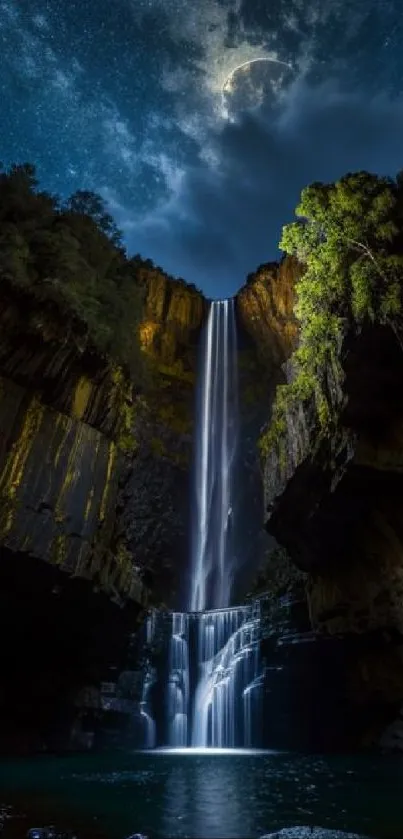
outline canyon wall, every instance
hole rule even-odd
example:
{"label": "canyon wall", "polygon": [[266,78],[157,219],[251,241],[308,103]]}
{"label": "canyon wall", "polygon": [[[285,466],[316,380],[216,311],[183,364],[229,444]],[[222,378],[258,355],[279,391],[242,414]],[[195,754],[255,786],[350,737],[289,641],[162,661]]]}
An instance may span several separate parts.
{"label": "canyon wall", "polygon": [[[319,748],[403,747],[403,538],[402,433],[403,411],[403,358],[400,326],[369,324],[358,329],[346,329],[340,345],[338,363],[327,367],[324,387],[331,407],[331,419],[324,433],[313,400],[300,400],[285,409],[284,429],[267,448],[272,426],[272,408],[277,386],[293,379],[292,353],[298,343],[298,325],[293,315],[296,287],[302,267],[288,257],[279,265],[262,266],[238,295],[239,320],[257,349],[259,362],[254,358],[255,395],[263,411],[257,411],[262,427],[260,465],[263,478],[265,519],[269,540],[262,543],[260,566],[251,589],[252,593],[269,591],[273,602],[271,633],[277,632],[277,603],[292,601],[305,616],[300,637],[298,624],[275,655],[288,649],[281,688],[277,688],[270,676],[269,707],[283,708],[285,732],[303,728],[303,707],[306,712],[306,727],[312,732],[302,745],[309,748],[309,741]],[[301,665],[312,681],[309,690],[310,699],[286,715],[291,684],[301,678]],[[329,703],[321,673],[324,661],[333,662],[327,678],[338,701]],[[287,748],[293,745],[277,733],[273,743]],[[317,718],[316,732],[312,728],[312,719]]]}
{"label": "canyon wall", "polygon": [[179,607],[184,593],[184,580],[188,566],[189,536],[188,528],[190,475],[193,443],[194,395],[200,331],[207,315],[208,304],[201,294],[191,286],[168,278],[159,272],[153,272],[152,276],[147,278],[144,314],[140,327],[141,346],[148,363],[150,380],[145,398],[140,395],[134,426],[136,445],[135,456],[122,484],[117,531],[136,563],[142,570],[143,577],[153,594],[153,601],[171,607]]}
{"label": "canyon wall", "polygon": [[153,271],[149,280],[143,276],[144,306],[140,325],[141,363],[133,376],[94,348],[88,340],[85,322],[60,310],[57,304],[2,282],[0,304],[0,633],[11,642],[3,648],[0,699],[0,751],[20,752],[59,748],[89,748],[111,728],[112,734],[127,727],[141,699],[141,663],[130,652],[138,624],[150,603],[173,605],[187,551],[186,508],[192,433],[194,384],[198,336],[206,310],[202,295]]}
{"label": "canyon wall", "polygon": [[259,267],[255,273],[249,275],[247,282],[237,294],[237,306],[239,321],[250,336],[261,360],[266,368],[268,379],[272,382],[273,376],[279,379],[281,366],[290,355],[296,344],[298,331],[296,320],[293,313],[295,298],[295,287],[301,268],[295,259],[287,257],[280,263],[268,263]]}
{"label": "canyon wall", "polygon": [[[62,316],[57,306],[3,283],[0,304],[0,579],[4,596],[1,632],[19,637],[20,625],[32,642],[18,641],[19,658],[30,677],[33,727],[42,702],[51,715],[63,696],[69,695],[69,723],[86,743],[81,721],[105,711],[120,708],[120,699],[102,697],[101,683],[113,690],[128,667],[131,634],[148,605],[179,606],[187,580],[188,556],[187,524],[194,396],[198,340],[208,304],[197,291],[153,268],[137,277],[144,290],[144,307],[139,329],[142,362],[137,380],[91,346],[80,318]],[[257,455],[256,441],[261,429],[267,435],[276,388],[292,374],[290,358],[298,342],[298,326],[293,314],[295,285],[302,267],[288,257],[279,265],[262,265],[237,295],[242,441],[242,474],[238,513],[244,525],[239,551],[243,558],[236,598],[242,599],[246,590],[269,590],[274,599],[286,597],[297,603],[310,644],[301,648],[320,697],[320,674],[311,663],[331,658],[340,675],[340,701],[351,711],[347,746],[358,748],[375,743],[391,747],[401,742],[399,715],[403,700],[403,557],[401,464],[403,369],[400,337],[390,328],[373,325],[344,335],[340,348],[340,369],[328,368],[326,378],[333,422],[325,435],[319,427],[315,407],[309,400],[294,404],[286,414],[286,430],[277,444]],[[15,708],[21,708],[16,727],[21,728],[23,686],[11,656],[3,660],[6,687],[0,701],[6,728]],[[60,651],[66,638],[70,638],[68,676]],[[293,677],[301,671],[298,649],[292,645]],[[124,684],[138,681],[134,659]],[[140,697],[138,686],[121,701]],[[332,723],[323,713],[324,732]],[[267,533],[258,529],[265,516]],[[68,629],[75,609],[75,629]],[[257,584],[251,584],[260,562]],[[287,678],[280,691],[287,693]]]}
{"label": "canyon wall", "polygon": [[344,699],[355,713],[356,725],[349,744],[357,748],[376,744],[390,748],[402,748],[400,711],[403,701],[403,487],[402,483],[403,357],[399,336],[392,327],[368,324],[360,329],[346,331],[340,344],[338,366],[329,366],[326,372],[326,389],[331,410],[330,422],[325,431],[320,425],[316,408],[311,400],[301,401],[286,409],[285,430],[262,458],[264,478],[267,531],[283,546],[304,577],[310,624],[317,637],[345,643]]}
{"label": "canyon wall", "polygon": [[238,326],[238,362],[241,422],[240,461],[241,474],[238,481],[238,516],[241,522],[238,535],[240,566],[237,576],[237,585],[234,592],[235,602],[242,602],[248,592],[269,548],[273,544],[262,526],[264,519],[264,505],[262,473],[257,443],[261,430],[270,414],[277,384],[285,380],[283,365],[295,346],[297,335],[297,326],[293,313],[295,280],[298,273],[298,266],[295,260],[288,258],[279,264],[269,263],[260,266],[255,273],[249,275],[246,283],[236,295],[236,307]]}
{"label": "canyon wall", "polygon": [[[2,291],[0,310],[0,542],[6,547],[47,561],[73,576],[88,578],[111,595],[127,597],[142,603],[147,594],[141,571],[146,552],[158,550],[158,514],[154,489],[160,487],[161,463],[170,477],[164,476],[171,489],[178,480],[179,490],[167,493],[168,502],[160,517],[182,515],[182,487],[189,468],[197,336],[204,312],[202,296],[162,277],[152,278],[146,292],[144,316],[140,326],[141,346],[147,361],[148,387],[129,379],[124,371],[86,345],[79,322],[67,324],[55,307],[36,303],[32,298],[10,288]],[[137,538],[142,547],[137,558],[137,540],[125,540],[126,522],[118,516],[127,501],[124,515],[129,515],[132,496],[139,520],[154,514],[157,520],[148,546],[145,526]]]}
{"label": "canyon wall", "polygon": [[[3,283],[0,304],[0,543],[9,550],[47,561],[76,578],[85,578],[117,601],[127,598],[145,604],[151,590],[154,601],[171,606],[180,598],[188,551],[187,513],[198,336],[207,312],[207,303],[197,290],[165,276],[159,269],[143,267],[135,278],[144,291],[143,315],[138,329],[143,361],[137,380],[96,350],[87,340],[85,325],[76,317],[66,317],[52,301],[37,300],[29,291]],[[282,375],[280,366],[295,341],[296,327],[291,315],[295,266],[290,259],[280,266],[262,266],[237,296],[237,314],[240,327],[240,376],[244,473],[254,484],[254,499],[262,484],[257,473],[256,438],[272,397],[274,382]],[[261,516],[262,499],[256,506]]]}

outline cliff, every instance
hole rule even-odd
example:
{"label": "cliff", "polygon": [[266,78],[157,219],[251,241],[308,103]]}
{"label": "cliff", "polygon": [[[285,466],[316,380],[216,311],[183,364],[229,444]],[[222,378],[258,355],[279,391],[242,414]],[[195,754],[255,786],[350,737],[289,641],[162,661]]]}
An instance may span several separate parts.
{"label": "cliff", "polygon": [[197,290],[178,281],[174,281],[157,272],[147,279],[144,314],[139,329],[142,350],[148,360],[151,381],[134,422],[134,434],[137,444],[136,455],[121,488],[118,531],[153,593],[154,601],[179,607],[187,571],[189,546],[188,521],[189,476],[192,452],[194,409],[194,394],[199,333],[207,313],[207,302]]}
{"label": "cliff", "polygon": [[168,372],[180,378],[181,376],[193,383],[195,370],[194,355],[195,340],[207,310],[207,303],[201,294],[194,287],[168,277],[162,272],[155,269],[147,271],[143,269],[138,275],[138,282],[145,287],[145,309],[140,328],[140,339],[143,349],[157,360],[160,372]]}
{"label": "cliff", "polygon": [[[129,548],[123,539],[118,511],[122,509],[122,483],[126,500],[133,484],[149,489],[162,460],[167,469],[186,474],[189,461],[196,337],[203,315],[202,296],[163,276],[152,277],[146,290],[144,312],[140,330],[143,351],[148,360],[148,394],[120,368],[84,340],[85,328],[76,317],[67,321],[56,305],[35,301],[31,294],[3,283],[0,305],[0,498],[0,540],[6,548],[46,560],[72,575],[90,579],[114,597],[128,597],[143,603],[146,594],[140,571],[141,563],[132,544]],[[170,552],[172,534],[165,538],[165,551]],[[140,537],[144,553],[147,549],[144,527]],[[148,448],[148,460],[144,463],[143,448]],[[179,500],[168,495],[172,506]],[[154,505],[150,499],[148,516]]]}
{"label": "cliff", "polygon": [[43,559],[76,576],[88,577],[101,584],[112,594],[120,592],[142,601],[142,583],[126,562],[111,552],[111,536],[128,416],[133,398],[130,388],[125,387],[122,371],[80,344],[83,333],[82,323],[68,323],[55,306],[36,305],[30,295],[3,285],[0,312],[0,356],[1,388],[0,417],[1,436],[0,495],[0,542],[11,550]]}
{"label": "cliff", "polygon": [[[290,225],[283,238],[284,246],[306,252],[306,268],[298,282],[298,308],[302,330],[298,350],[284,367],[287,383],[279,386],[270,419],[261,437],[267,531],[286,549],[294,564],[304,573],[310,624],[317,637],[346,642],[344,682],[345,700],[355,712],[356,725],[350,746],[374,745],[402,748],[400,712],[403,700],[403,508],[402,503],[403,363],[401,332],[401,236],[392,211],[401,195],[391,182],[361,173],[347,177],[335,185],[316,185],[304,191],[299,211],[306,223]],[[372,249],[362,250],[361,242],[370,240]],[[350,245],[354,224],[356,249]],[[360,201],[369,205],[364,213]]]}
{"label": "cliff", "polygon": [[[336,377],[334,369],[328,369],[329,392],[333,394],[332,405],[333,424],[330,433],[321,434],[313,407],[309,402],[291,410],[288,415],[284,457],[280,458],[274,448],[264,459],[266,502],[269,508],[268,527],[286,546],[301,569],[317,574],[324,570],[328,574],[354,578],[358,563],[384,577],[384,585],[395,586],[384,571],[393,556],[397,559],[401,537],[399,525],[399,476],[402,470],[400,445],[403,404],[401,394],[403,360],[400,346],[391,328],[375,326],[346,337],[341,347],[342,375]],[[360,606],[366,597],[366,580],[357,581],[355,598],[352,589],[342,611],[328,616],[328,629],[360,628]],[[382,624],[387,617],[381,613],[386,604],[384,598],[379,599],[379,609],[362,619],[363,628]],[[312,617],[320,623],[323,618],[314,608]],[[395,619],[402,620],[397,609]]]}
{"label": "cliff", "polygon": [[240,325],[246,330],[257,350],[259,358],[264,365],[267,377],[272,379],[273,374],[278,377],[280,368],[295,347],[298,333],[297,322],[293,312],[295,300],[295,284],[301,272],[301,267],[293,257],[287,257],[279,263],[268,263],[259,267],[255,273],[249,275],[246,283],[237,294],[237,311]]}
{"label": "cliff", "polygon": [[[101,680],[117,685],[116,673],[124,670],[130,635],[148,604],[178,607],[187,582],[188,556],[187,525],[197,345],[208,304],[198,291],[138,258],[129,260],[84,217],[65,213],[63,223],[74,232],[76,250],[93,237],[87,264],[66,281],[49,268],[48,238],[32,240],[32,219],[22,221],[24,270],[16,259],[14,222],[10,225],[11,251],[0,263],[0,586],[3,593],[0,631],[17,638],[18,657],[31,679],[30,692],[41,674],[51,709],[57,708],[62,696],[94,713],[100,702]],[[238,508],[242,525],[237,551],[242,561],[235,598],[242,599],[260,563],[258,589],[270,588],[272,599],[296,597],[309,627],[310,639],[325,639],[348,652],[343,680],[346,706],[364,710],[349,746],[378,741],[403,704],[403,554],[402,509],[403,369],[400,319],[396,312],[396,289],[388,290],[381,317],[358,270],[357,288],[345,290],[345,259],[337,276],[340,242],[332,256],[336,281],[326,265],[325,282],[316,282],[317,260],[311,275],[293,255],[258,268],[237,295],[241,429]],[[6,721],[24,690],[11,658],[5,665]],[[69,667],[63,677],[64,659],[58,652],[68,637]],[[40,693],[32,698],[33,727],[42,699]],[[55,266],[75,265],[70,253]],[[255,442],[263,425],[260,462]],[[106,255],[110,261],[110,277],[103,274]],[[265,508],[267,539],[260,531]],[[52,210],[53,228],[63,215]],[[95,689],[96,701],[80,699]],[[299,321],[294,313],[298,286]],[[56,687],[52,686],[51,670],[57,672]],[[29,644],[19,634],[23,625]]]}
{"label": "cliff", "polygon": [[[81,190],[65,201],[39,190],[34,167],[25,163],[0,172],[0,372],[2,397],[0,407],[0,545],[42,559],[75,576],[86,578],[117,600],[128,598],[142,604],[146,596],[146,559],[152,556],[158,568],[160,552],[177,556],[179,515],[189,463],[197,337],[204,315],[205,301],[196,289],[172,278],[140,256],[129,257],[122,246],[121,237],[100,196]],[[137,497],[140,491],[146,499],[138,517],[151,519],[154,497],[149,494],[162,462],[171,475],[166,508],[155,511],[156,520],[165,519],[163,549],[150,524],[140,543],[126,541],[122,522],[128,510],[138,510]],[[148,537],[153,548],[143,556]]]}
{"label": "cliff", "polygon": [[[265,501],[268,512],[266,528],[287,550],[295,564],[306,573],[306,590],[311,626],[317,634],[334,637],[351,636],[351,647],[358,650],[346,676],[346,691],[351,702],[366,711],[366,728],[355,733],[360,744],[380,741],[386,725],[398,715],[403,699],[403,521],[402,492],[403,354],[393,331],[385,327],[372,327],[345,338],[340,349],[343,371],[341,381],[332,370],[328,370],[329,392],[333,392],[332,414],[334,423],[330,434],[320,433],[312,404],[301,404],[288,413],[286,434],[281,447],[264,458]],[[363,640],[358,648],[355,640],[358,636]]]}
{"label": "cliff", "polygon": [[124,727],[138,708],[130,692],[113,712],[103,693],[128,667],[133,634],[149,603],[174,603],[187,553],[186,509],[193,415],[193,400],[197,339],[205,311],[202,295],[150,268],[138,280],[144,300],[138,331],[141,338],[139,364],[130,371],[100,350],[88,336],[88,323],[56,300],[35,295],[31,288],[20,288],[2,279],[0,301],[0,570],[1,605],[0,632],[11,639],[10,651],[2,656],[2,690],[0,696],[0,751],[24,752],[44,748],[89,748],[111,726]]}
{"label": "cliff", "polygon": [[242,566],[237,573],[237,585],[234,594],[236,601],[242,601],[250,586],[270,542],[262,529],[264,514],[263,488],[257,443],[261,429],[270,413],[277,383],[284,381],[283,364],[294,348],[297,334],[296,320],[293,314],[295,279],[298,274],[298,265],[294,259],[286,258],[280,264],[272,263],[261,265],[255,273],[249,275],[246,283],[236,295],[236,310],[238,329],[238,363],[241,431],[237,502],[242,524],[237,535],[238,553]]}

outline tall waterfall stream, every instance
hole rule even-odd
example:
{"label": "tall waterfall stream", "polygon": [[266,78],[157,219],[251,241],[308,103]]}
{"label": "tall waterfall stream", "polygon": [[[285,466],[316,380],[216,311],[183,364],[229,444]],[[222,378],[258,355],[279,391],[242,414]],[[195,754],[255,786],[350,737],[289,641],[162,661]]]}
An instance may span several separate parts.
{"label": "tall waterfall stream", "polygon": [[[236,321],[233,300],[211,302],[202,345],[198,382],[194,448],[195,457],[192,500],[191,580],[187,612],[175,612],[170,615],[170,625],[166,632],[167,665],[159,679],[159,690],[163,695],[164,721],[157,733],[148,696],[151,681],[146,679],[141,710],[145,726],[145,746],[161,745],[176,748],[234,748],[258,746],[262,679],[260,660],[260,608],[258,602],[231,608],[231,589],[236,569],[236,550],[234,526],[234,514],[236,499],[236,467],[239,433],[239,418]],[[149,643],[158,623],[158,615],[149,620],[147,632]]]}

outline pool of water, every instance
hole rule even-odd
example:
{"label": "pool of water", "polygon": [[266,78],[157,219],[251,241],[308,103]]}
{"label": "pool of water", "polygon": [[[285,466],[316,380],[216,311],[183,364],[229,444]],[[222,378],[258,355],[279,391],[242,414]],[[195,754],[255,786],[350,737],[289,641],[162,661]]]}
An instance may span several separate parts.
{"label": "pool of water", "polygon": [[381,839],[403,839],[403,758],[396,756],[318,756],[263,752],[206,752],[157,752],[141,753],[120,751],[115,753],[59,757],[44,756],[30,759],[0,760],[0,803],[4,809],[11,805],[14,817],[5,820],[2,837],[12,839],[24,836],[33,819],[42,824],[53,822],[76,829],[80,839],[123,839],[136,831],[153,839],[188,837],[192,839],[253,839],[282,828],[297,825],[313,825],[365,834]]}

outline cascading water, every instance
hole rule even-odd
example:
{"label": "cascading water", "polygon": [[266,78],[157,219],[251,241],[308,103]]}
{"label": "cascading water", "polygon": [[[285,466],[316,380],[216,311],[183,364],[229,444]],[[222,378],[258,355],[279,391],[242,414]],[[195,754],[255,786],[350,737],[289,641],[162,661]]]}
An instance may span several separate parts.
{"label": "cascading water", "polygon": [[239,425],[236,324],[234,300],[211,302],[202,349],[195,434],[195,461],[192,536],[191,577],[188,613],[175,612],[170,615],[168,651],[163,690],[166,712],[162,743],[171,747],[230,748],[259,745],[258,733],[260,713],[261,681],[259,661],[260,637],[260,609],[257,603],[229,609],[232,584],[236,565],[233,512],[235,499],[236,465]]}
{"label": "cascading water", "polygon": [[[153,675],[148,665],[144,673],[142,692],[140,704],[140,715],[143,723],[144,735],[144,745],[147,749],[156,747],[156,728],[150,707],[149,696],[150,689],[153,684]],[[147,648],[152,642],[155,630],[156,618],[156,613],[153,611],[148,615],[145,627],[145,641]]]}
{"label": "cascading water", "polygon": [[236,561],[235,552],[233,520],[235,486],[235,471],[239,429],[237,341],[234,300],[211,302],[204,343],[195,438],[196,467],[195,472],[195,514],[192,549],[192,572],[190,606],[196,626],[195,641],[193,645],[196,661],[197,682],[192,703],[191,745],[197,747],[232,747],[250,744],[254,741],[253,719],[257,719],[260,678],[259,669],[259,614],[255,605],[228,610]]}
{"label": "cascading water", "polygon": [[179,613],[172,613],[172,632],[170,641],[169,660],[168,693],[168,745],[176,747],[186,747],[188,742],[188,717],[189,695],[189,665],[188,642],[188,632],[189,618],[187,614]]}
{"label": "cascading water", "polygon": [[235,312],[233,300],[211,302],[204,340],[195,431],[195,495],[193,511],[192,544],[192,571],[189,609],[192,613],[208,609],[224,608],[229,605],[234,566],[232,518],[234,507],[234,470],[238,436],[238,396],[237,349]]}
{"label": "cascading water", "polygon": [[255,603],[247,606],[204,613],[197,617],[198,629],[198,657],[201,673],[195,694],[193,713],[192,747],[222,747],[233,748],[246,745],[251,746],[256,743],[256,727],[259,720],[259,693],[257,689],[260,683],[259,653],[260,633],[260,616],[259,605]]}
{"label": "cascading water", "polygon": [[152,687],[152,682],[149,676],[146,676],[143,685],[142,698],[140,702],[140,715],[144,725],[144,746],[148,749],[154,748],[156,744],[156,730],[155,723],[151,715],[148,705],[148,696],[151,685]]}

